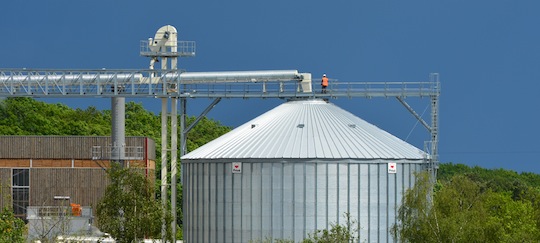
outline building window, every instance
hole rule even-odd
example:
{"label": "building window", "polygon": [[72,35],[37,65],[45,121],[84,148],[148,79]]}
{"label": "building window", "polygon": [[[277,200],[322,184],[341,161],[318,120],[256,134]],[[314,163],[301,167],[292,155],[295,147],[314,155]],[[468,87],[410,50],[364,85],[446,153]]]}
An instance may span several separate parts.
{"label": "building window", "polygon": [[29,174],[29,169],[12,169],[12,188],[13,208],[15,216],[23,218],[26,216],[27,208],[29,205],[29,181],[30,181],[29,177],[30,173]]}

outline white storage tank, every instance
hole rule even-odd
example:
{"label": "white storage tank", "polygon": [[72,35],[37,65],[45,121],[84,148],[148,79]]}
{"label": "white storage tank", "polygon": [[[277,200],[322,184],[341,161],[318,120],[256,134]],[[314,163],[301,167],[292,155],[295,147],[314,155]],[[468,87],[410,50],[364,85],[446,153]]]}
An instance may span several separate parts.
{"label": "white storage tank", "polygon": [[332,104],[322,100],[298,100],[287,102],[182,157],[184,185],[183,189],[184,203],[184,238],[186,242],[245,242],[270,239],[289,239],[298,242],[317,229],[329,229],[331,223],[345,223],[343,215],[348,213],[359,222],[359,233],[361,241],[374,242],[394,242],[389,230],[394,223],[403,193],[414,184],[414,173],[426,169],[428,155],[421,150]]}

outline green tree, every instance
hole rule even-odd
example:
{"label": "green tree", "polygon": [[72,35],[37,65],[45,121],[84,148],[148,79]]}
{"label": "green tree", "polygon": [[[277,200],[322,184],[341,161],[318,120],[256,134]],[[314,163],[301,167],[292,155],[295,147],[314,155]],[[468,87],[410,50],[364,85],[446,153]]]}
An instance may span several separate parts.
{"label": "green tree", "polygon": [[512,192],[517,197],[524,196],[519,193],[529,187],[533,187],[540,188],[540,175],[526,172],[518,173],[514,171],[502,169],[489,169],[478,167],[479,166],[472,167],[462,164],[444,163],[439,164],[438,180],[443,181],[449,181],[456,175],[460,175],[465,176],[474,181],[495,192]]}
{"label": "green tree", "polygon": [[0,214],[0,242],[24,242],[24,233],[25,229],[24,222],[13,214],[13,210],[9,207],[5,207]]}
{"label": "green tree", "polygon": [[305,239],[301,242],[306,243],[338,243],[359,242],[359,234],[358,236],[359,227],[357,221],[351,217],[349,213],[345,213],[344,216],[346,223],[345,224],[331,223],[331,229],[316,230],[315,232],[309,234],[308,238]]}
{"label": "green tree", "polygon": [[436,215],[431,213],[433,209],[433,201],[429,199],[433,189],[431,186],[430,178],[428,173],[419,173],[416,178],[416,182],[414,187],[406,191],[402,204],[398,211],[398,218],[399,222],[394,225],[391,230],[395,238],[410,242],[435,242],[442,237],[440,237],[440,230],[437,223]]}
{"label": "green tree", "polygon": [[[205,117],[201,119],[191,132],[188,135],[187,148],[188,152],[192,151],[218,137],[230,131],[232,128],[225,126],[221,125],[219,122]],[[186,122],[188,126],[195,121],[195,117],[188,117]]]}
{"label": "green tree", "polygon": [[0,205],[4,205],[0,213],[0,243],[8,243],[15,242],[17,243],[25,241],[25,233],[26,229],[25,224],[23,220],[15,216],[13,211],[12,204],[11,195],[5,191],[9,191],[10,187],[5,186],[4,178],[0,178]]}
{"label": "green tree", "polygon": [[504,192],[495,192],[484,184],[473,180],[466,176],[458,174],[445,181],[441,181],[435,188],[430,181],[427,173],[420,173],[413,188],[407,191],[398,212],[398,222],[391,228],[394,236],[404,242],[538,242],[540,238],[537,226],[537,215],[532,202],[528,200],[514,199],[510,191]]}
{"label": "green tree", "polygon": [[[343,216],[347,222],[344,224],[340,224],[336,222],[330,223],[331,226],[330,229],[315,230],[314,232],[308,234],[308,237],[300,241],[303,243],[348,243],[359,242],[359,237],[358,232],[360,228],[359,227],[357,220],[352,218],[349,213],[345,213]],[[274,242],[279,243],[294,243],[294,240],[288,239],[274,239],[270,237],[261,240],[250,240],[249,243],[270,243]]]}
{"label": "green tree", "polygon": [[126,134],[129,136],[145,136],[150,137],[156,141],[161,141],[161,118],[153,113],[149,111],[145,110],[141,103],[129,102],[126,105]]}
{"label": "green tree", "polygon": [[459,242],[480,240],[484,242],[493,242],[492,236],[489,232],[491,231],[491,225],[486,224],[489,215],[485,208],[485,199],[489,192],[482,191],[482,187],[478,184],[466,177],[458,175],[447,182],[443,182],[440,190],[433,193],[433,207],[431,211],[431,219],[436,219],[428,222],[437,226],[437,242]]}
{"label": "green tree", "polygon": [[0,215],[0,243],[15,243],[24,242],[25,240],[23,235],[25,230],[25,226],[24,222],[20,219],[14,216],[13,210],[9,207],[4,207]]}
{"label": "green tree", "polygon": [[135,169],[122,168],[114,162],[113,165],[107,172],[111,183],[107,188],[104,196],[97,206],[98,227],[103,231],[109,233],[120,242],[133,242],[139,239],[148,238],[160,238],[161,230],[161,218],[163,214],[161,206],[154,196],[154,187],[150,183],[148,179]]}
{"label": "green tree", "polygon": [[513,200],[510,193],[490,193],[486,198],[485,206],[489,213],[489,217],[486,224],[493,227],[491,232],[489,232],[493,237],[501,242],[538,242],[540,239],[539,230],[536,225],[535,210],[530,201],[518,200]]}
{"label": "green tree", "polygon": [[110,113],[102,112],[97,111],[95,107],[90,107],[85,110],[78,109],[74,110],[62,104],[49,104],[29,98],[9,98],[0,101],[0,130],[0,134],[5,135],[106,135],[110,134]]}

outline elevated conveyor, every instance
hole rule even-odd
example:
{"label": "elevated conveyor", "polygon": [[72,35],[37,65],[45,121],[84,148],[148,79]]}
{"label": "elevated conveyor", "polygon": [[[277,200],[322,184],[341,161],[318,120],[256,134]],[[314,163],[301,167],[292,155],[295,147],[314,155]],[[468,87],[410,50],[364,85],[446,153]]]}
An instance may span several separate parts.
{"label": "elevated conveyor", "polygon": [[437,82],[343,82],[336,80],[331,80],[326,94],[321,94],[318,85],[313,87],[310,73],[300,73],[295,70],[238,71],[222,72],[184,72],[180,70],[48,70],[22,69],[0,69],[0,97],[32,97],[36,98],[97,97],[173,98],[291,98],[314,97],[362,97],[366,98],[375,97],[428,97],[439,94]]}

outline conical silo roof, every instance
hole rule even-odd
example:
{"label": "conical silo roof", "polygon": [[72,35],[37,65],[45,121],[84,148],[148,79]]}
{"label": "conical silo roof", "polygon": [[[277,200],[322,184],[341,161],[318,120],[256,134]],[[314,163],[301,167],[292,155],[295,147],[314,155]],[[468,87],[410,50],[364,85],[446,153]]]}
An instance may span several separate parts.
{"label": "conical silo roof", "polygon": [[297,159],[363,159],[367,160],[380,159],[392,160],[397,159],[420,160],[427,158],[426,153],[402,140],[331,103],[321,100],[299,100],[286,102],[246,123],[201,147],[185,155],[181,159]]}

